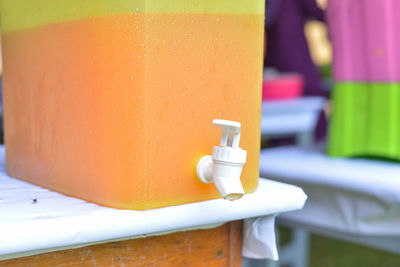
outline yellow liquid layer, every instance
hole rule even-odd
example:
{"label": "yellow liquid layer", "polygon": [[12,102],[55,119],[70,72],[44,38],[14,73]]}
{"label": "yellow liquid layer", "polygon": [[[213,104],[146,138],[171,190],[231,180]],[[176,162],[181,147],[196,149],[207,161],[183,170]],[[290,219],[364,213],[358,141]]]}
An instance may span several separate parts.
{"label": "yellow liquid layer", "polygon": [[64,22],[88,18],[95,16],[101,16],[126,13],[180,13],[185,14],[189,13],[206,14],[264,14],[265,8],[265,0],[236,0],[232,1],[226,0],[130,0],[32,0],[0,0],[0,10],[2,14],[1,22],[2,32],[7,32],[25,29],[44,25],[52,23]]}
{"label": "yellow liquid layer", "polygon": [[7,171],[10,175],[73,196],[116,208],[147,209],[205,200],[220,197],[213,184],[202,184],[195,175],[196,163],[202,155],[211,154],[212,146],[219,144],[221,133],[211,122],[214,117],[242,122],[241,147],[249,152],[241,179],[248,194],[257,188],[258,175],[260,131],[263,30],[263,15],[245,14],[136,14],[112,15],[43,26],[21,31],[3,34],[4,72],[4,110]]}

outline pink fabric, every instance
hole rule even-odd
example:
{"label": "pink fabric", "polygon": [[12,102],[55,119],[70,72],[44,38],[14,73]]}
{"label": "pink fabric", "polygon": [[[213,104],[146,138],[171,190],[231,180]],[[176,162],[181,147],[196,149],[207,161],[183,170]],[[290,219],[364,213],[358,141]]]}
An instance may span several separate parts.
{"label": "pink fabric", "polygon": [[331,38],[333,45],[334,58],[333,65],[333,76],[336,81],[377,82],[400,82],[400,54],[395,44],[400,44],[400,0],[330,0],[328,3],[328,11],[327,15]]}

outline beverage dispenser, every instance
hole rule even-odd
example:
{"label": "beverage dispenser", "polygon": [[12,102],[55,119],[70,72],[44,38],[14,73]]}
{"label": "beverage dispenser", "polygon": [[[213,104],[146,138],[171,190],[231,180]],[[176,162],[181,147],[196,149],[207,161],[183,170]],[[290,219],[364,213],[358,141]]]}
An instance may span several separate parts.
{"label": "beverage dispenser", "polygon": [[[214,181],[224,198],[232,199],[239,198],[241,194],[253,192],[257,188],[259,158],[264,16],[264,0],[75,0],[2,0],[1,5],[1,16],[4,71],[3,75],[5,136],[7,173],[12,176],[69,195],[110,207],[129,209],[149,209],[219,198],[220,194],[215,186],[204,182],[204,175]],[[224,166],[236,167],[234,189],[219,184],[226,178]],[[203,158],[209,154],[214,156],[205,162]],[[240,177],[243,189],[236,183]],[[236,136],[240,133],[240,145]],[[223,190],[234,190],[233,194]]]}

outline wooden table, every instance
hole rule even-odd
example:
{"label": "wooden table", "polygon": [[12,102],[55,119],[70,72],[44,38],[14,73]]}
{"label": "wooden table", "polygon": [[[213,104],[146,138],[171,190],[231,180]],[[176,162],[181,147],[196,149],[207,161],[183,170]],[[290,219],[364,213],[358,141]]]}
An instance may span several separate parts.
{"label": "wooden table", "polygon": [[204,230],[185,231],[166,235],[156,236],[102,244],[79,248],[53,252],[32,256],[0,261],[0,267],[23,267],[28,266],[32,267],[79,266],[116,266],[114,267],[142,266],[222,266],[237,267],[242,266],[242,259],[241,255],[242,243],[242,220],[228,223],[216,228]]}

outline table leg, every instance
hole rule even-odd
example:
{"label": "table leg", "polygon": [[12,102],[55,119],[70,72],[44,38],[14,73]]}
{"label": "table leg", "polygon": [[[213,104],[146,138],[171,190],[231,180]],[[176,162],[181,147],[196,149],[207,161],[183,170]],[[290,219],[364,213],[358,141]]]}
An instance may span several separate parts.
{"label": "table leg", "polygon": [[310,147],[314,142],[314,132],[301,132],[303,133],[298,133],[296,136],[296,144],[302,147]]}
{"label": "table leg", "polygon": [[310,237],[310,233],[306,230],[299,228],[294,228],[293,231],[293,248],[294,250],[292,267],[307,267],[309,262],[309,255]]}
{"label": "table leg", "polygon": [[310,234],[308,231],[301,228],[291,228],[292,235],[292,239],[290,243],[280,248],[279,252],[280,256],[280,260],[276,262],[269,261],[267,266],[270,267],[280,266],[301,267],[308,267],[309,257]]}

